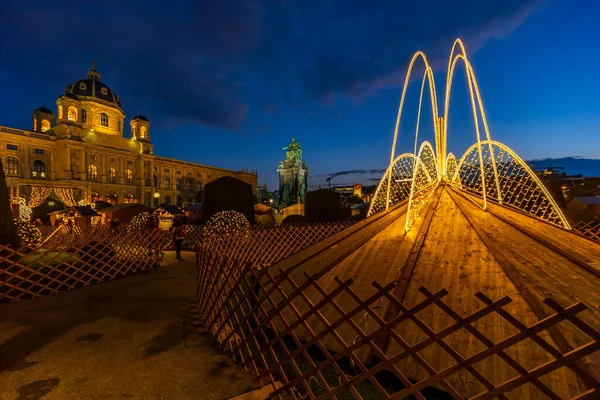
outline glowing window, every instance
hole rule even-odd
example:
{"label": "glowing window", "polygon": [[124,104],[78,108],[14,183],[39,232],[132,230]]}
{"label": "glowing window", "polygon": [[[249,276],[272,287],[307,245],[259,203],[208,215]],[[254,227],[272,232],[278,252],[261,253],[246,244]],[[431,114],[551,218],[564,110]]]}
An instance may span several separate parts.
{"label": "glowing window", "polygon": [[132,193],[128,193],[124,195],[124,203],[134,203],[136,202],[135,197]]}
{"label": "glowing window", "polygon": [[116,170],[112,167],[108,169],[108,179],[109,183],[116,183],[117,179],[116,178]]}
{"label": "glowing window", "polygon": [[133,184],[134,178],[134,174],[132,170],[127,170],[126,173],[126,184]]}
{"label": "glowing window", "polygon": [[44,161],[39,160],[35,160],[33,163],[33,169],[32,173],[33,177],[44,178],[45,178],[45,174],[46,170]]}
{"label": "glowing window", "polygon": [[41,131],[44,132],[48,131],[50,128],[50,122],[47,120],[42,120],[41,123]]}
{"label": "glowing window", "polygon": [[88,168],[88,180],[90,181],[94,181],[94,182],[98,181],[98,174],[97,167],[94,165],[89,165]]}
{"label": "glowing window", "polygon": [[19,163],[18,159],[15,157],[10,156],[6,158],[5,163],[5,171],[7,175],[18,175],[18,171]]}
{"label": "glowing window", "polygon": [[109,122],[108,115],[105,113],[101,113],[101,125],[107,127],[109,127]]}
{"label": "glowing window", "polygon": [[170,189],[170,177],[168,176],[164,176],[163,179],[163,189],[171,190]]}
{"label": "glowing window", "polygon": [[147,131],[146,127],[142,126],[140,129],[140,135],[142,138],[146,138],[147,136]]}
{"label": "glowing window", "polygon": [[73,121],[77,121],[77,111],[75,107],[71,106],[68,109],[68,114],[67,116],[68,120]]}
{"label": "glowing window", "polygon": [[83,109],[81,111],[81,122],[83,123],[87,123],[87,110]]}

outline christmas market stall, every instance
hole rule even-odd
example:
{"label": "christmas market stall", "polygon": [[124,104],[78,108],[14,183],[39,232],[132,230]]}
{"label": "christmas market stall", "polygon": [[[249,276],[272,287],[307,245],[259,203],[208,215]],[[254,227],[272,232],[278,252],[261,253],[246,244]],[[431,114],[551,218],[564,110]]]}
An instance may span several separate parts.
{"label": "christmas market stall", "polygon": [[60,224],[64,224],[84,228],[94,225],[100,222],[101,216],[90,206],[76,206],[49,213],[52,225],[56,226]]}
{"label": "christmas market stall", "polygon": [[122,204],[118,204],[107,208],[99,209],[95,210],[102,218],[102,222],[105,223],[112,220],[118,219],[122,223],[126,223],[130,222],[133,218],[140,214],[145,212],[152,213],[153,209],[150,207],[137,203],[124,203]]}
{"label": "christmas market stall", "polygon": [[174,218],[179,217],[181,218],[186,216],[184,211],[175,205],[169,204],[162,204],[155,209],[153,213],[158,219],[159,228],[164,230],[168,230],[171,226]]}

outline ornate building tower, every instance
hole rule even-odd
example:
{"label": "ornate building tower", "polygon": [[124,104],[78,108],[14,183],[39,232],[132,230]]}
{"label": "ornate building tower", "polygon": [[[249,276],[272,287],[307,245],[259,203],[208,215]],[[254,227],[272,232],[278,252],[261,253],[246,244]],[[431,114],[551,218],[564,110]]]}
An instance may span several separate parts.
{"label": "ornate building tower", "polygon": [[54,116],[52,111],[44,107],[37,108],[32,114],[33,130],[35,132],[45,132],[51,129],[55,125]]}
{"label": "ornate building tower", "polygon": [[308,186],[307,182],[308,170],[306,163],[302,159],[302,147],[293,137],[291,143],[282,150],[286,150],[286,160],[280,162],[278,170],[279,178],[279,201],[278,208],[284,208],[299,203],[304,204],[305,196]]}
{"label": "ornate building tower", "polygon": [[141,143],[143,150],[144,154],[152,154],[153,150],[150,140],[150,123],[147,117],[139,114],[132,118],[130,123],[131,131],[131,138]]}

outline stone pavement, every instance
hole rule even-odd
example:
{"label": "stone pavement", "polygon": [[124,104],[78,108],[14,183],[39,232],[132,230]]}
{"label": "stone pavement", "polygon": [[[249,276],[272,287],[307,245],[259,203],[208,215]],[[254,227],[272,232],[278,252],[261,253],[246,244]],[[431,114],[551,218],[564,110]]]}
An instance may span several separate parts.
{"label": "stone pavement", "polygon": [[211,337],[194,329],[190,301],[195,295],[195,253],[184,253],[183,260],[175,260],[173,252],[167,252],[167,266],[152,272],[140,274],[84,288],[11,304],[0,305],[0,400],[111,399],[174,399],[178,400],[195,399],[219,400],[233,397],[256,387],[251,377],[214,350]]}

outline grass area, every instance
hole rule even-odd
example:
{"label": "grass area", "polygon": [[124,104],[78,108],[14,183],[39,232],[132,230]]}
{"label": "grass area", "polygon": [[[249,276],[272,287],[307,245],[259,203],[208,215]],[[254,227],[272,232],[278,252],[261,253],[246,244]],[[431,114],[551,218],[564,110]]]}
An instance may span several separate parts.
{"label": "grass area", "polygon": [[29,254],[25,256],[24,261],[29,267],[36,268],[40,268],[46,266],[54,266],[58,265],[62,263],[72,263],[78,260],[79,256],[75,253],[65,252],[40,250]]}

